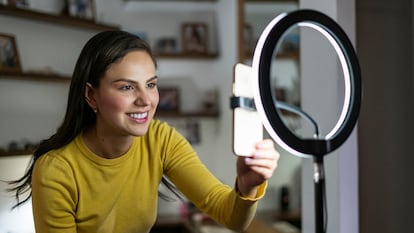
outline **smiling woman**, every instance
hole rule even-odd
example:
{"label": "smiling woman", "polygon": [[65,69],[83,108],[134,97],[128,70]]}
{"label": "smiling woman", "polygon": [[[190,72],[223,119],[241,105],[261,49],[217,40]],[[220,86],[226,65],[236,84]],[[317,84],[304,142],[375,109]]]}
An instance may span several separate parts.
{"label": "smiling woman", "polygon": [[105,31],[95,35],[86,43],[79,56],[71,81],[66,112],[63,123],[50,138],[42,141],[34,153],[33,158],[26,173],[21,179],[11,182],[11,190],[16,192],[18,207],[31,198],[36,232],[120,232],[149,232],[156,219],[160,184],[164,185],[181,198],[181,193],[197,207],[218,222],[231,229],[241,231],[247,227],[255,214],[257,202],[264,195],[268,180],[273,175],[279,156],[271,140],[257,142],[256,148],[251,157],[237,159],[237,176],[234,189],[222,183],[203,164],[187,139],[167,123],[153,118],[159,102],[159,95],[157,87],[156,62],[147,43],[135,35],[122,31]]}
{"label": "smiling woman", "polygon": [[[141,136],[145,135],[148,129],[150,122],[154,115],[157,107],[159,98],[157,88],[157,78],[155,74],[155,65],[151,57],[147,52],[139,51],[131,51],[109,67],[100,79],[98,87],[87,82],[86,89],[86,100],[90,108],[94,110],[96,117],[95,125],[84,131],[84,138],[87,145],[96,153],[109,158],[120,156],[126,152],[130,146],[131,140],[124,141],[124,135],[134,136]],[[112,134],[112,138],[121,136],[122,140],[118,144],[119,148],[107,148],[106,144],[100,144],[104,141],[98,137],[103,134]],[[119,152],[114,154],[114,150]]]}

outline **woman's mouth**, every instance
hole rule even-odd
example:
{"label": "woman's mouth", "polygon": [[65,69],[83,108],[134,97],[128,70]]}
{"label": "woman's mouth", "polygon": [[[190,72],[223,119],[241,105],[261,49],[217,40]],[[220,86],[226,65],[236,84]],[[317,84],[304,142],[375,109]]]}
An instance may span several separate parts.
{"label": "woman's mouth", "polygon": [[142,113],[128,113],[127,115],[133,119],[137,121],[143,121],[147,120],[148,116],[148,112],[144,112]]}

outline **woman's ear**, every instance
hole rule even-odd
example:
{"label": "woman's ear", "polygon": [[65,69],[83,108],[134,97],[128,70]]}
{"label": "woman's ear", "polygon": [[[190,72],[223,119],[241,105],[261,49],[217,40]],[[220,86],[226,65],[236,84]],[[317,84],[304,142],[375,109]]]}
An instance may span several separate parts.
{"label": "woman's ear", "polygon": [[86,83],[85,92],[85,99],[88,104],[92,109],[94,111],[96,111],[98,107],[95,98],[95,94],[94,96],[95,91],[94,87],[89,83]]}

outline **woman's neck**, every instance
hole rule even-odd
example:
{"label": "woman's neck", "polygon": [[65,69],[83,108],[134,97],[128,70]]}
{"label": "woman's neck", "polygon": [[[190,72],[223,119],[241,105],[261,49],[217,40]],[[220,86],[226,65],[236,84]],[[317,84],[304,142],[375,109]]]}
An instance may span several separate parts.
{"label": "woman's neck", "polygon": [[88,129],[83,132],[83,139],[87,147],[94,153],[99,156],[104,158],[111,159],[119,157],[123,155],[128,151],[132,144],[133,140],[133,136],[122,136],[106,135],[98,131],[95,126]]}

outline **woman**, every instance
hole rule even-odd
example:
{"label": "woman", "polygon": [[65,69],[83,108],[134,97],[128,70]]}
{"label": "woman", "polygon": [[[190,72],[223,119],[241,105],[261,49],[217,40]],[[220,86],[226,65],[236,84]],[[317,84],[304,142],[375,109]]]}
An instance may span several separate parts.
{"label": "woman", "polygon": [[[275,170],[279,154],[275,151],[272,141],[268,140],[258,143],[255,153],[250,157],[237,159],[237,178],[234,189],[220,183],[201,162],[189,143],[173,128],[167,124],[153,119],[159,99],[157,87],[156,63],[149,48],[145,42],[134,35],[121,31],[105,31],[97,34],[86,43],[76,64],[69,92],[67,110],[63,123],[54,135],[40,144],[34,155],[33,161],[24,177],[14,182],[18,206],[32,197],[35,226],[37,232],[117,232],[121,233],[136,232],[149,232],[156,219],[158,188],[164,176],[168,177],[185,196],[201,210],[229,228],[236,230],[242,230],[246,228],[254,215],[257,202],[263,195],[267,182]],[[19,201],[19,197],[30,190],[26,199]]]}

